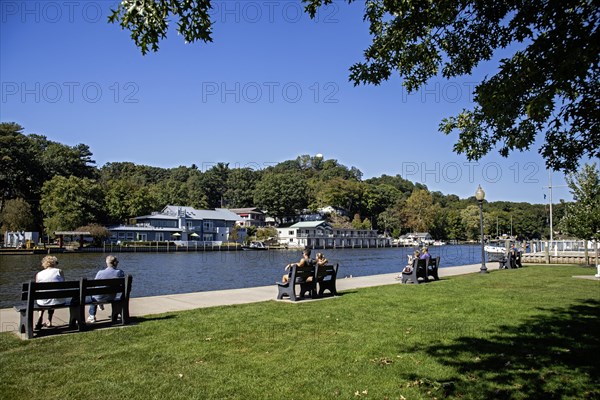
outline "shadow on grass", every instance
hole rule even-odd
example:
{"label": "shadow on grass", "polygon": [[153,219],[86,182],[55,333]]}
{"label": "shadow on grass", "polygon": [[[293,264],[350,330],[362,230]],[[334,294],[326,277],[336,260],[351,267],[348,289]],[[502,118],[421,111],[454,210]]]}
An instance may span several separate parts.
{"label": "shadow on grass", "polygon": [[[137,317],[130,317],[129,322],[125,325],[120,324],[120,322],[112,322],[109,318],[99,319],[94,323],[87,323],[84,332],[88,332],[96,330],[116,328],[123,328],[135,326],[145,322],[175,319],[176,315],[161,315],[159,316]],[[40,338],[66,334],[76,334],[80,333],[76,327],[71,327],[65,324],[61,324],[48,328],[45,327],[40,330],[35,330],[34,335],[35,338]]]}
{"label": "shadow on grass", "polygon": [[171,314],[167,315],[154,315],[144,316],[134,317],[130,317],[130,323],[137,324],[148,321],[161,321],[174,319],[178,318],[176,317],[178,316]]}
{"label": "shadow on grass", "polygon": [[528,319],[519,325],[498,327],[495,331],[460,337],[447,344],[432,344],[412,350],[424,352],[442,364],[453,368],[459,374],[444,382],[437,382],[430,377],[410,375],[409,379],[426,392],[442,397],[518,399],[600,398],[600,388],[596,385],[600,370],[600,301],[590,300],[567,308],[540,308],[543,314]]}

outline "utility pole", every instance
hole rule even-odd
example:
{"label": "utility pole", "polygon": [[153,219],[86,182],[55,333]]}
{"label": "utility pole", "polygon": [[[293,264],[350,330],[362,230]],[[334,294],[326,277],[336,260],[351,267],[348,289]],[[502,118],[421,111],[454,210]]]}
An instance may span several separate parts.
{"label": "utility pole", "polygon": [[543,188],[548,188],[549,190],[549,214],[550,236],[550,243],[554,242],[553,241],[553,211],[552,206],[553,202],[552,197],[552,189],[555,187],[566,187],[569,185],[563,185],[553,186],[552,183],[552,173],[553,172],[549,171],[549,186]]}
{"label": "utility pole", "polygon": [[549,172],[549,201],[550,227],[550,242],[553,242],[553,219],[552,206],[553,202],[552,197],[552,174],[553,173]]}
{"label": "utility pole", "polygon": [[497,227],[497,234],[496,236],[498,239],[499,235],[499,229],[498,220],[498,216],[496,216],[497,224],[496,223]]}

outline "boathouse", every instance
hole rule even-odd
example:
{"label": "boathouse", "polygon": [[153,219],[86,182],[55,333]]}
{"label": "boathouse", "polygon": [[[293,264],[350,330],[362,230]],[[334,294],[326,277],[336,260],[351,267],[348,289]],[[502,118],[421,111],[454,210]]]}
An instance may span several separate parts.
{"label": "boathouse", "polygon": [[277,228],[278,234],[278,241],[281,246],[302,248],[306,247],[313,248],[357,248],[386,247],[390,245],[390,239],[385,237],[379,237],[376,230],[366,230],[347,228],[337,228],[333,227],[326,221],[302,221],[294,224],[288,227],[281,227]]}

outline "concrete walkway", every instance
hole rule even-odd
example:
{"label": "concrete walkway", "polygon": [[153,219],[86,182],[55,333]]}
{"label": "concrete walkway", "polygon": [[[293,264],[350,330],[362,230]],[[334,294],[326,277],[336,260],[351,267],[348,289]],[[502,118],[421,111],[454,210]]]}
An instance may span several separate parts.
{"label": "concrete walkway", "polygon": [[[191,293],[131,298],[130,303],[130,315],[134,317],[158,314],[209,307],[259,302],[263,301],[276,300],[277,292],[277,286],[273,285],[248,288]],[[337,279],[337,291],[342,291],[375,286],[379,286],[400,283],[394,278],[400,273],[394,273],[359,277]],[[0,309],[0,332],[18,332],[19,314],[12,308]],[[481,264],[473,264],[464,266],[448,267],[439,269],[440,278],[479,272]],[[68,319],[68,309],[60,309],[55,312],[53,320],[55,326],[65,324]],[[100,320],[109,318],[108,306],[105,311],[98,310],[96,317]],[[491,267],[490,269],[497,269],[497,263],[493,263]]]}

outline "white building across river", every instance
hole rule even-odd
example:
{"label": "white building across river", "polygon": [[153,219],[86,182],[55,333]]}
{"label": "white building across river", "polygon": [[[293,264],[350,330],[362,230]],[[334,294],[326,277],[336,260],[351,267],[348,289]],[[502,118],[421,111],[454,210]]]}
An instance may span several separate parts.
{"label": "white building across river", "polygon": [[327,221],[306,221],[299,222],[288,227],[277,227],[279,244],[283,246],[303,248],[305,247],[314,248],[353,248],[360,247],[364,248],[383,247],[390,246],[390,239],[386,237],[379,237],[376,230],[366,230],[347,228],[338,228],[332,227]]}

